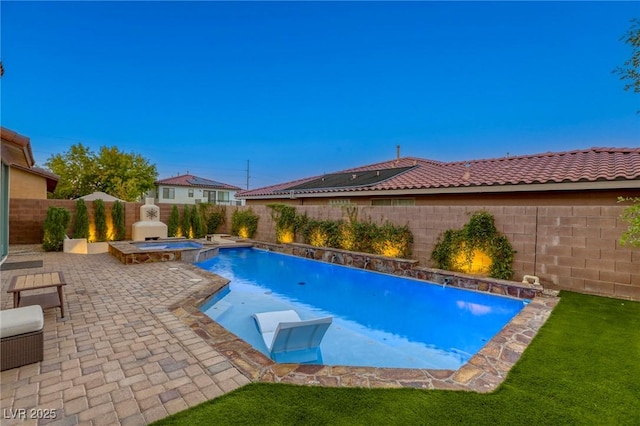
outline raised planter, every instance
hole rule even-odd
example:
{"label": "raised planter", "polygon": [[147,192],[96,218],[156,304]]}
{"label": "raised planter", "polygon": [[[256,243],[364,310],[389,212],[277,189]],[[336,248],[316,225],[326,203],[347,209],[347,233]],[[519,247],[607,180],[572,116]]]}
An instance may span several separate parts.
{"label": "raised planter", "polygon": [[109,244],[106,242],[96,242],[88,243],[87,239],[83,238],[77,239],[70,239],[68,238],[63,241],[63,253],[82,254],[94,254],[107,253],[109,250]]}

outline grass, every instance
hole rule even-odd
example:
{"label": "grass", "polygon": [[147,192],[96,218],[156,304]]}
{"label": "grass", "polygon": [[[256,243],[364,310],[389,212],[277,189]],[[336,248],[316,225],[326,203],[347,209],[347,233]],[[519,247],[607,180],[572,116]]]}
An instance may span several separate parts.
{"label": "grass", "polygon": [[234,424],[243,425],[287,425],[294,424],[315,425],[428,424],[503,425],[549,425],[572,424],[599,425],[640,425],[640,303],[572,293],[563,292],[561,301],[501,386],[491,394],[454,391],[403,389],[360,389],[308,387],[280,384],[255,383],[213,400],[158,421],[154,425]]}

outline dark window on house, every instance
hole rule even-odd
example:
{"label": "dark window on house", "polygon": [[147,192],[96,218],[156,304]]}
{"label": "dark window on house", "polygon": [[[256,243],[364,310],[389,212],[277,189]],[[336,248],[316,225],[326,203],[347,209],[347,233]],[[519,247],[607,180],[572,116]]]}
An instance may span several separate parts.
{"label": "dark window on house", "polygon": [[192,189],[188,189],[188,197],[192,198],[194,195],[194,190]]}
{"label": "dark window on house", "polygon": [[224,203],[228,203],[229,201],[229,192],[225,191],[218,191],[218,202]]}
{"label": "dark window on house", "polygon": [[175,199],[175,189],[173,188],[163,188],[163,199]]}
{"label": "dark window on house", "polygon": [[371,206],[415,206],[415,199],[371,199]]}

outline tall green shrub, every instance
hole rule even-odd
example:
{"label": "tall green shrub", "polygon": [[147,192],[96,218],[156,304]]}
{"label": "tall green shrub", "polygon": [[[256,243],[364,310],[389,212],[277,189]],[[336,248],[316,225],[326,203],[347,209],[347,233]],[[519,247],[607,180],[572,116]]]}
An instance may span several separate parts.
{"label": "tall green shrub", "polygon": [[168,237],[176,237],[179,232],[180,222],[179,211],[177,206],[173,204],[169,218],[168,223]]}
{"label": "tall green shrub", "polygon": [[106,211],[104,203],[102,199],[97,199],[93,201],[94,216],[95,230],[96,231],[95,240],[99,242],[107,241],[107,232]]}
{"label": "tall green shrub", "polygon": [[120,241],[125,239],[126,231],[125,223],[125,219],[124,204],[119,201],[115,201],[111,213],[114,230],[113,240]]}
{"label": "tall green shrub", "polygon": [[206,234],[206,230],[204,226],[200,210],[197,205],[191,210],[191,225],[193,233],[193,238],[203,238]]}
{"label": "tall green shrub", "polygon": [[182,216],[181,228],[182,232],[182,236],[187,238],[191,238],[191,215],[190,210],[188,205],[184,205]]}
{"label": "tall green shrub", "polygon": [[226,207],[221,205],[216,205],[211,208],[206,221],[207,234],[215,234],[220,226],[225,222],[226,212]]}
{"label": "tall green shrub", "polygon": [[71,220],[71,215],[70,211],[64,208],[52,207],[48,208],[44,224],[43,250],[48,251],[62,251],[64,240],[66,236],[66,232]]}
{"label": "tall green shrub", "polygon": [[82,199],[77,199],[75,213],[73,228],[73,238],[79,239],[83,238],[88,239],[89,237],[89,221],[88,210],[85,201]]}
{"label": "tall green shrub", "polygon": [[231,231],[233,235],[239,236],[242,238],[253,238],[257,231],[259,216],[253,212],[251,208],[244,210],[236,209],[232,215],[232,227]]}

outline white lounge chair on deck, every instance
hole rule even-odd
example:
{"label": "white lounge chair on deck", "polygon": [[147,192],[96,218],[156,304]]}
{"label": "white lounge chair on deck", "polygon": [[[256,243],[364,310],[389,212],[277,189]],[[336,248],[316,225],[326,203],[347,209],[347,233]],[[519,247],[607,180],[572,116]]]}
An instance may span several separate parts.
{"label": "white lounge chair on deck", "polygon": [[332,322],[332,317],[327,317],[308,320],[301,320],[297,313],[292,310],[257,313],[253,315],[266,346],[270,353],[272,359],[278,362],[305,362],[321,360],[319,346],[325,333]]}

